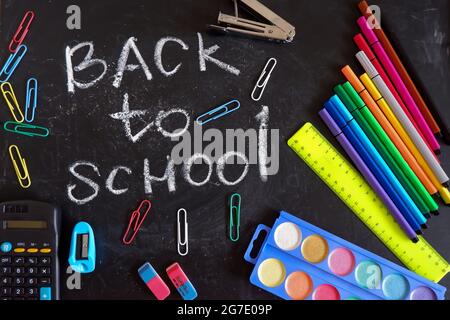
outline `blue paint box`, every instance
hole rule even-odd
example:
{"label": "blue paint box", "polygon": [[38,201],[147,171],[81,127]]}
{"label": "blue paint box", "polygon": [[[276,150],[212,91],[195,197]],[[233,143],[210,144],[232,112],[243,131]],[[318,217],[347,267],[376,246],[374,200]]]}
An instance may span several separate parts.
{"label": "blue paint box", "polygon": [[[286,212],[282,212],[272,228],[262,225],[258,226],[255,233],[245,254],[245,260],[256,265],[249,279],[252,284],[286,300],[444,300],[446,288],[430,281],[404,268],[306,222]],[[259,252],[255,253],[254,244],[262,236],[264,231],[266,234]]]}

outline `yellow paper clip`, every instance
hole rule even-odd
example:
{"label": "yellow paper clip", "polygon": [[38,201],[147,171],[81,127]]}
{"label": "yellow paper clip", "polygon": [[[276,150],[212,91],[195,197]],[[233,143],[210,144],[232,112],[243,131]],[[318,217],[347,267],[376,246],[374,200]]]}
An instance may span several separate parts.
{"label": "yellow paper clip", "polygon": [[[15,145],[11,145],[9,148],[9,152],[13,166],[15,170],[20,186],[25,189],[29,188],[31,185],[31,180],[26,163],[26,162],[25,158],[22,158],[21,154],[18,147]],[[19,168],[18,163],[20,163],[20,167]]]}
{"label": "yellow paper clip", "polygon": [[19,105],[13,89],[11,84],[9,82],[5,82],[0,87],[4,98],[8,106],[13,117],[16,122],[21,123],[25,121],[24,115]]}

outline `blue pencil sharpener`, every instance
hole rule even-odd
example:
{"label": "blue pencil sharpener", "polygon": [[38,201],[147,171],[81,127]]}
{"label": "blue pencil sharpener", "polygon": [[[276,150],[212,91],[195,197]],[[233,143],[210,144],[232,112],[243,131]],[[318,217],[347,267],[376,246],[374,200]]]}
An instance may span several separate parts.
{"label": "blue pencil sharpener", "polygon": [[75,272],[82,273],[90,273],[95,270],[96,260],[96,253],[94,233],[92,227],[88,223],[84,222],[79,222],[74,228],[72,233],[70,249],[68,262],[71,267]]}

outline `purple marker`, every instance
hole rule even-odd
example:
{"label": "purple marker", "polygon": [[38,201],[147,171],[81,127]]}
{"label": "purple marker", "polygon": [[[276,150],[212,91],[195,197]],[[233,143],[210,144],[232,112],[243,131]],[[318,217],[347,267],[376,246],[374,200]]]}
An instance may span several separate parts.
{"label": "purple marker", "polygon": [[397,222],[411,240],[415,243],[419,241],[417,234],[411,227],[385,191],[356,151],[335,122],[326,109],[323,109],[318,113],[333,135],[338,141],[364,177],[370,185],[380,197]]}

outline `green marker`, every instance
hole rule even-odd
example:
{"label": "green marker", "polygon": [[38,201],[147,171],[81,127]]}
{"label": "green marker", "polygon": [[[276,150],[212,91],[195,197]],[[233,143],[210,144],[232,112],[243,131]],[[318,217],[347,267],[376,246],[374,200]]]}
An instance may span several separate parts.
{"label": "green marker", "polygon": [[355,117],[380,153],[396,175],[418,207],[424,215],[429,217],[429,213],[438,214],[438,205],[427,191],[416,175],[409,166],[400,153],[371,112],[348,81],[344,85],[335,87],[335,91],[344,102],[350,112],[354,113]]}
{"label": "green marker", "polygon": [[383,143],[372,128],[370,124],[366,119],[367,114],[363,113],[363,109],[358,109],[354,103],[344,90],[342,86],[339,86],[334,89],[346,107],[353,116],[362,129],[384,160],[395,176],[411,198],[414,203],[418,208],[419,212],[413,213],[413,217],[420,226],[426,224],[426,218],[430,217],[428,208],[404,174],[398,166]]}

